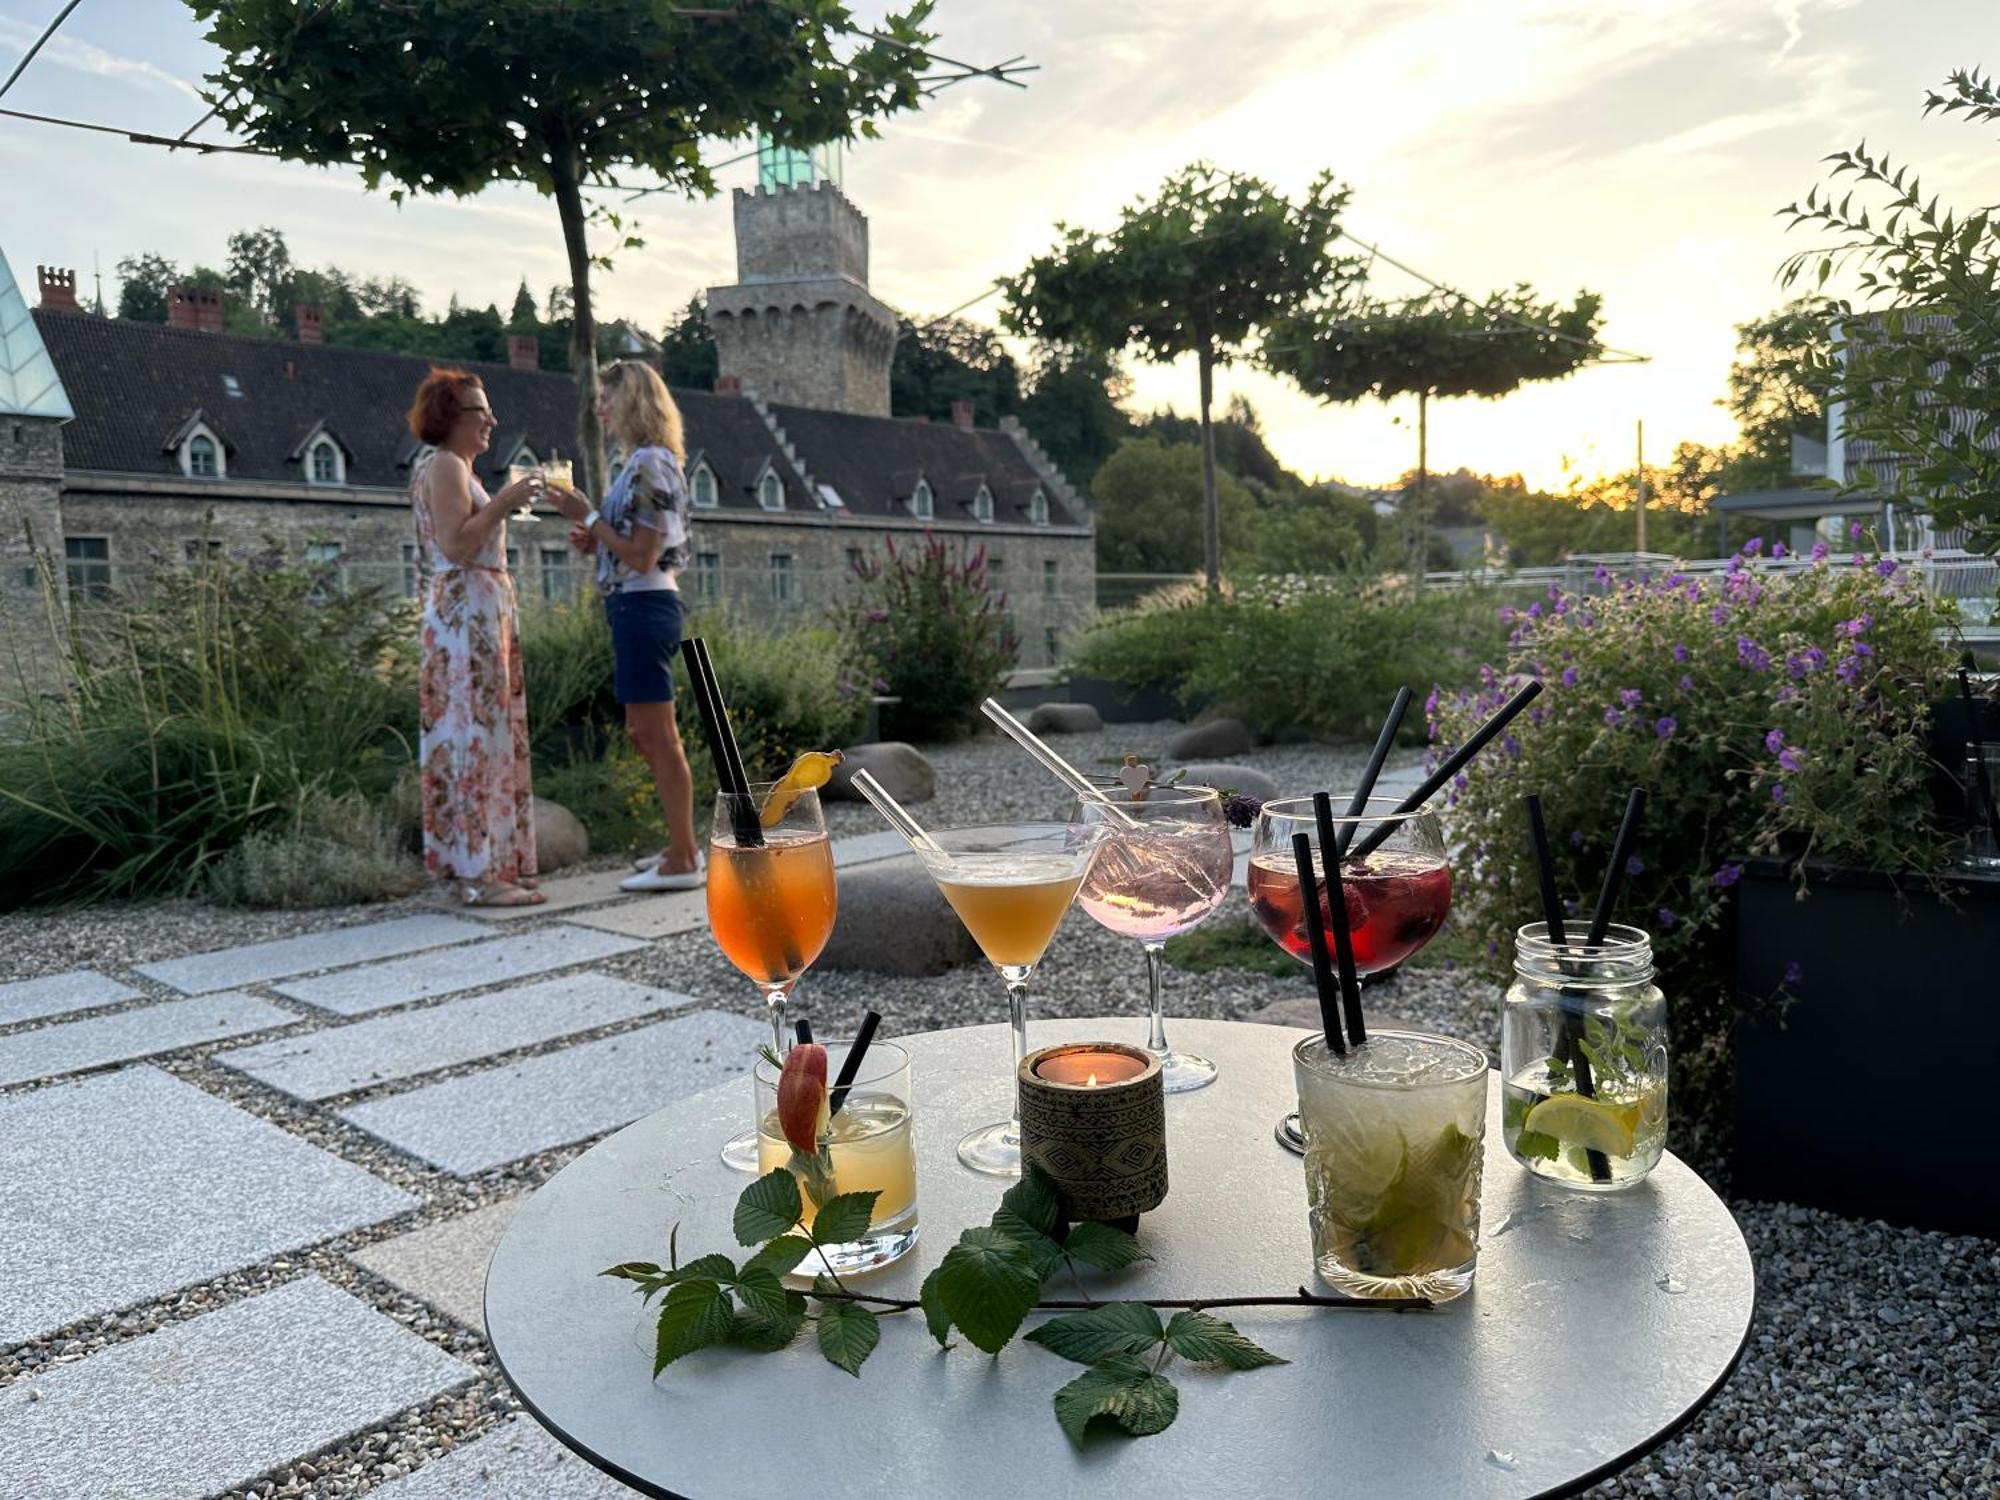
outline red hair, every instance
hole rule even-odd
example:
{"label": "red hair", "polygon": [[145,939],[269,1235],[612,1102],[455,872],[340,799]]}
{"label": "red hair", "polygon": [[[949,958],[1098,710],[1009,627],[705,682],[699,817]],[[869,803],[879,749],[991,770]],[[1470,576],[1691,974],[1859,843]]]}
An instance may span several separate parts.
{"label": "red hair", "polygon": [[409,431],[419,441],[433,445],[441,444],[448,435],[464,408],[464,397],[467,391],[484,388],[479,378],[460,369],[433,367],[418,388],[406,418]]}

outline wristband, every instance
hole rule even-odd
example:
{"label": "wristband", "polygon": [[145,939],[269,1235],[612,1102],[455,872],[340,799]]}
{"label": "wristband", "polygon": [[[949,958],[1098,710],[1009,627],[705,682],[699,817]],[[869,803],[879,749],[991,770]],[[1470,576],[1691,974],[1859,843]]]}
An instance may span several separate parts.
{"label": "wristband", "polygon": [[601,518],[601,512],[594,507],[589,512],[581,524],[587,534],[591,531]]}

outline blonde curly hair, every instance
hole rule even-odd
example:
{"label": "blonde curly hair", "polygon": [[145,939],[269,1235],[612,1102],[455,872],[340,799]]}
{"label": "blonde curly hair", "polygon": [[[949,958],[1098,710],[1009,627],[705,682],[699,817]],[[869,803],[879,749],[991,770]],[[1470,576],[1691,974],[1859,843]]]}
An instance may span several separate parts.
{"label": "blonde curly hair", "polygon": [[613,436],[628,452],[643,446],[667,447],[678,461],[685,462],[685,445],[682,416],[662,378],[652,366],[637,360],[618,360],[603,371],[601,383],[609,398],[609,422]]}

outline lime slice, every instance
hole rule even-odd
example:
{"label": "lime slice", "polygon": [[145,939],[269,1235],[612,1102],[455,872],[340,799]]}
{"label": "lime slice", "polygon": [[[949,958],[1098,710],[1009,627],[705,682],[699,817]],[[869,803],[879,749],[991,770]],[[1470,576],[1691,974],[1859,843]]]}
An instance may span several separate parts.
{"label": "lime slice", "polygon": [[834,769],[844,758],[841,751],[826,752],[808,751],[796,758],[784,777],[769,793],[760,811],[760,820],[763,827],[772,828],[778,825],[792,806],[805,791],[819,788],[827,784]]}
{"label": "lime slice", "polygon": [[1549,1097],[1529,1110],[1523,1128],[1552,1136],[1567,1146],[1595,1150],[1609,1156],[1630,1157],[1634,1148],[1639,1109],[1636,1105],[1616,1105],[1566,1092]]}

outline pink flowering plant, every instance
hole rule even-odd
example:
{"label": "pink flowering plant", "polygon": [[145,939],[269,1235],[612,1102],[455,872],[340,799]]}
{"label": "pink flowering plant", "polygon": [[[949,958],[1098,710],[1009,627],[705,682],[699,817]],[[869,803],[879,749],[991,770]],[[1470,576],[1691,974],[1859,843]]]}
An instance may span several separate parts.
{"label": "pink flowering plant", "polygon": [[[1511,964],[1515,929],[1539,916],[1539,896],[1520,798],[1541,794],[1561,890],[1579,911],[1593,905],[1628,788],[1644,785],[1651,797],[1615,919],[1650,930],[1676,1030],[1676,1117],[1696,1125],[1728,1080],[1719,1070],[1735,1003],[1720,924],[1746,854],[1794,859],[1803,896],[1809,858],[1898,872],[1935,872],[1948,857],[1928,791],[1928,706],[1944,694],[1953,653],[1941,632],[1954,612],[1894,560],[1856,553],[1851,567],[1830,567],[1823,543],[1809,559],[1764,558],[1762,541],[1750,542],[1725,574],[1617,583],[1599,569],[1601,593],[1566,595],[1556,589],[1527,608],[1500,612],[1511,633],[1504,667],[1483,666],[1472,692],[1434,692],[1427,705],[1434,757],[1448,752],[1530,676],[1546,687],[1534,707],[1446,793],[1463,854],[1460,920],[1498,970]],[[1807,956],[1788,954],[1787,990],[1810,1000]]]}

